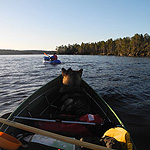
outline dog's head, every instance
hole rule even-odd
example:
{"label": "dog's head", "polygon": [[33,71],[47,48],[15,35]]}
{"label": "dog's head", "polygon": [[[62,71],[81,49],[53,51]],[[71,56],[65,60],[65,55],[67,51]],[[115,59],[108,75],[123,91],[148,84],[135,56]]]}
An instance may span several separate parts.
{"label": "dog's head", "polygon": [[65,85],[74,86],[79,86],[81,82],[81,78],[83,69],[77,70],[73,70],[70,68],[67,70],[63,68],[62,69],[62,73],[63,79],[62,83]]}

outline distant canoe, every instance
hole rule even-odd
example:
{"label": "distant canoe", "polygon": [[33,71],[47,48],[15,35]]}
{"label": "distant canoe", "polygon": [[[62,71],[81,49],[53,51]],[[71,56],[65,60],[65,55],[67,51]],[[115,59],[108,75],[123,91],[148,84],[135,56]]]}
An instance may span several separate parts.
{"label": "distant canoe", "polygon": [[60,64],[62,62],[59,60],[55,60],[51,61],[49,57],[44,56],[43,59],[43,63],[56,64]]}

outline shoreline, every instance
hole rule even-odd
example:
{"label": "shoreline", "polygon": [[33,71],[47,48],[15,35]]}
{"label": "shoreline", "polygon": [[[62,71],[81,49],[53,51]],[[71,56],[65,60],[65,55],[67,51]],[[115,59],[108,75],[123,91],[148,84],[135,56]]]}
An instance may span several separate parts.
{"label": "shoreline", "polygon": [[0,49],[0,55],[24,55],[37,54],[42,54],[46,52],[50,54],[52,54],[56,52],[57,51],[53,51],[39,50],[12,50],[4,49]]}

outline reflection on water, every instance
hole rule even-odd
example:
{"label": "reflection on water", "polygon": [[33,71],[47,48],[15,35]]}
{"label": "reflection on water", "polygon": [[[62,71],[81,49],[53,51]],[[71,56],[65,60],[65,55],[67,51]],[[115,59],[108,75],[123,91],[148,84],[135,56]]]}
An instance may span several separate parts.
{"label": "reflection on water", "polygon": [[145,137],[144,133],[150,132],[150,116],[149,118],[150,110],[150,58],[127,57],[105,56],[91,56],[87,55],[79,56],[70,55],[72,56],[62,55],[58,56],[62,63],[58,65],[42,64],[43,55],[2,55],[0,57],[0,95],[0,115],[12,111],[26,98],[33,93],[33,92],[46,83],[61,74],[61,68],[65,68],[67,69],[70,67],[76,70],[83,68],[83,79],[99,94],[108,102],[117,113],[121,119],[130,131],[133,136],[133,138],[138,144],[139,149],[142,149],[148,142],[141,145],[139,143],[139,135]]}

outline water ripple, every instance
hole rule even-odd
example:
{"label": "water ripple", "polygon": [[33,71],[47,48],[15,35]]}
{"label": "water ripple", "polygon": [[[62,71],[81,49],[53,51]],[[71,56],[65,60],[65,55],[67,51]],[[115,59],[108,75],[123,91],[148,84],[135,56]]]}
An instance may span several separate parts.
{"label": "water ripple", "polygon": [[42,64],[43,55],[0,55],[0,79],[0,115],[14,110],[26,98],[43,85],[56,77],[61,74],[61,68],[70,68],[77,70],[83,68],[83,74],[82,78],[99,94],[108,102],[119,115],[127,125],[129,129],[133,127],[131,125],[138,126],[140,118],[144,123],[140,123],[139,127],[146,124],[150,124],[149,114],[150,114],[150,62],[150,58],[119,57],[111,56],[90,56],[85,55],[81,56],[67,55],[60,55],[57,57],[61,60],[62,64],[58,65]]}

